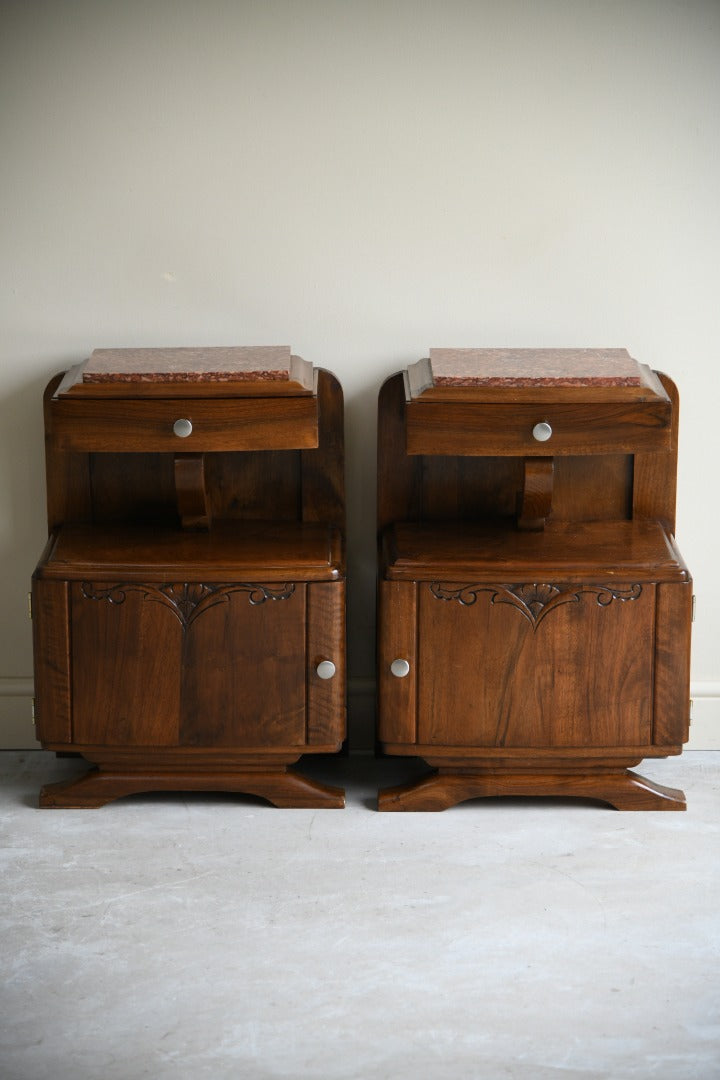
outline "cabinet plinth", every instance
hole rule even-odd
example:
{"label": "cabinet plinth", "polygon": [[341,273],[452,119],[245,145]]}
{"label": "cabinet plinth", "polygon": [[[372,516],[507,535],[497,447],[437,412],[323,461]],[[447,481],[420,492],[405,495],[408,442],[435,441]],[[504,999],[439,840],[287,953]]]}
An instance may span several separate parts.
{"label": "cabinet plinth", "polygon": [[93,767],[79,779],[43,788],[39,803],[46,807],[97,807],[124,795],[153,791],[227,791],[259,796],[277,806],[341,807],[343,791],[308,779],[290,768],[305,753],[337,753],[345,738],[345,531],[342,392],[336,379],[278,348],[189,350],[102,350],[83,367],[51,381],[45,395],[45,416],[49,541],[33,576],[33,603],[37,733],[46,749],[81,754]]}
{"label": "cabinet plinth", "polygon": [[389,379],[380,393],[378,449],[379,627],[378,641],[379,741],[385,753],[421,757],[435,770],[419,782],[380,793],[381,810],[439,810],[468,799],[499,795],[575,796],[603,801],[621,809],[684,809],[683,792],[654,785],[630,770],[644,758],[679,754],[688,736],[692,581],[674,540],[678,397],[672,381],[636,363],[624,350],[433,350],[430,358]]}

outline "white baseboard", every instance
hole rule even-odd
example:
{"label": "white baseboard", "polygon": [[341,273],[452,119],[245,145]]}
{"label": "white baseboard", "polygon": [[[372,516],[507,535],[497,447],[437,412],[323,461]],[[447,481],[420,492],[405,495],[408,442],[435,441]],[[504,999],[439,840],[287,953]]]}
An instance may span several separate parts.
{"label": "white baseboard", "polygon": [[[36,749],[40,747],[36,739],[32,715],[33,682],[31,678],[0,678],[0,749]],[[692,722],[687,750],[720,750],[720,682],[698,682],[691,685],[691,693],[693,701]],[[352,751],[360,752],[372,750],[374,746],[375,682],[374,678],[350,678],[348,688],[349,744]]]}
{"label": "white baseboard", "polygon": [[33,678],[5,678],[0,678],[0,749],[37,749],[41,746],[36,739],[32,712],[33,702]]}
{"label": "white baseboard", "polygon": [[691,716],[690,739],[685,749],[694,750],[720,750],[720,682],[698,682],[691,684],[692,709]]}

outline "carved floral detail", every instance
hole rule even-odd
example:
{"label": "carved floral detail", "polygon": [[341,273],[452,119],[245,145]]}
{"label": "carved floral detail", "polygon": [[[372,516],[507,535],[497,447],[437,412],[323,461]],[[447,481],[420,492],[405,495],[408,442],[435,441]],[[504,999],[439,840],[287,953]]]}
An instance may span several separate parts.
{"label": "carved floral detail", "polygon": [[460,585],[452,583],[433,582],[430,586],[431,593],[437,600],[456,601],[465,606],[474,605],[480,592],[491,592],[490,602],[494,605],[498,603],[507,604],[515,608],[530,622],[534,630],[545,617],[558,606],[569,603],[579,603],[583,594],[595,595],[597,606],[607,607],[615,600],[623,602],[638,599],[643,591],[641,585],[635,584],[623,586],[587,584],[563,588],[552,583],[539,583],[495,585],[476,584]]}
{"label": "carved floral detail", "polygon": [[256,583],[238,583],[230,585],[211,585],[199,583],[185,583],[156,585],[127,583],[98,588],[90,582],[81,582],[81,591],[84,598],[97,601],[105,601],[116,606],[125,602],[127,592],[140,592],[145,600],[160,603],[169,608],[178,619],[184,630],[197,618],[211,607],[228,601],[231,593],[246,592],[251,605],[256,606],[271,600],[288,600],[295,591],[295,583],[286,583],[274,588]]}

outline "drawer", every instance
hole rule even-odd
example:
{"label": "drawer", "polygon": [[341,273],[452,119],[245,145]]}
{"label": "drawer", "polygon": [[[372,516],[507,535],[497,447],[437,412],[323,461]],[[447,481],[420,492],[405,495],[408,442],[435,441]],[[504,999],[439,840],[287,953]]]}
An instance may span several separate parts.
{"label": "drawer", "polygon": [[99,452],[192,452],[279,449],[305,449],[318,447],[317,398],[310,396],[278,398],[200,399],[170,400],[166,399],[58,400],[50,404],[47,436],[55,449],[64,451]]}
{"label": "drawer", "polygon": [[671,449],[671,406],[668,400],[658,399],[647,401],[582,403],[578,402],[490,404],[486,403],[411,401],[406,404],[407,454],[497,456],[542,456],[623,453]]}

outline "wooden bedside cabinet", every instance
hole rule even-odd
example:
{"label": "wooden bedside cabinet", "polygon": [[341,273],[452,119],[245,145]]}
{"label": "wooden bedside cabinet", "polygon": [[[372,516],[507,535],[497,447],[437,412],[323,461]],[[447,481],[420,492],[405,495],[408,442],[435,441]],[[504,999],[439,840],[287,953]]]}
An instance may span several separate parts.
{"label": "wooden bedside cabinet", "polygon": [[86,364],[51,382],[45,394],[45,416],[49,542],[32,579],[37,733],[44,748],[81,754],[95,767],[77,780],[44,787],[39,802],[44,807],[95,807],[126,794],[157,790],[217,790],[256,794],[278,806],[341,807],[344,792],[312,781],[288,768],[304,753],[337,753],[345,737],[345,540],[343,402],[338,380],[279,347],[96,351]]}
{"label": "wooden bedside cabinet", "polygon": [[417,782],[380,793],[380,810],[439,810],[476,796],[581,796],[601,800],[621,809],[685,809],[684,793],[657,785],[628,770],[645,758],[679,754],[688,736],[692,582],[674,540],[678,397],[672,380],[636,363],[624,350],[432,350],[429,358],[388,379],[380,394],[378,446],[379,610],[379,740],[385,753],[423,757],[435,770]]}

